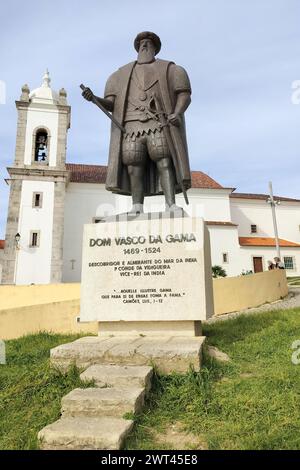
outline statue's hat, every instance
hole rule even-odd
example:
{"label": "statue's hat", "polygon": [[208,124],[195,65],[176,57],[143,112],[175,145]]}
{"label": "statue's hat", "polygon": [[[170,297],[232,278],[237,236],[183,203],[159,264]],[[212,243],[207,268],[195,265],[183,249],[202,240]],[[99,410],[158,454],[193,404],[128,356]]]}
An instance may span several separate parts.
{"label": "statue's hat", "polygon": [[136,37],[134,41],[134,46],[137,52],[139,51],[140,44],[141,40],[146,39],[151,39],[154,44],[155,48],[155,54],[158,54],[161,48],[161,43],[160,38],[154,33],[149,31],[146,31],[139,33]]}

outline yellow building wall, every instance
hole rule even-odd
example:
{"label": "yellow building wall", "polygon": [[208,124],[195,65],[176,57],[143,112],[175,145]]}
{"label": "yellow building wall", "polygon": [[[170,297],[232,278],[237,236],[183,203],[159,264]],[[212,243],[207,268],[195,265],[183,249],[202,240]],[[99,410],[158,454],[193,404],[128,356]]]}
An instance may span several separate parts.
{"label": "yellow building wall", "polygon": [[[80,284],[76,283],[69,284],[21,286],[0,286],[0,339],[6,340],[41,331],[51,331],[55,333],[87,333],[98,334],[98,322],[78,323],[77,318],[80,314]],[[261,305],[267,302],[271,302],[284,297],[289,293],[284,269],[237,277],[213,279],[215,315],[219,315]]]}
{"label": "yellow building wall", "polygon": [[76,299],[80,299],[80,283],[64,283],[59,284],[37,285],[23,285],[19,286],[11,285],[0,285],[0,310],[33,305],[37,305]]}
{"label": "yellow building wall", "polygon": [[0,286],[0,339],[6,340],[41,331],[47,331],[55,333],[98,333],[98,322],[82,323],[78,323],[77,318],[80,314],[80,283],[63,284],[19,286],[9,285]]}
{"label": "yellow building wall", "polygon": [[34,305],[25,305],[27,306],[0,310],[0,339],[6,340],[20,337],[25,335],[44,331],[63,334],[74,333],[87,333],[98,334],[98,322],[78,323],[77,318],[79,315],[79,299],[61,301],[44,304]]}
{"label": "yellow building wall", "polygon": [[284,297],[288,294],[288,288],[285,270],[274,270],[270,271],[235,277],[213,279],[214,299],[214,303],[215,315],[220,315],[226,313],[242,310],[247,308],[256,307],[268,302],[272,302]]}

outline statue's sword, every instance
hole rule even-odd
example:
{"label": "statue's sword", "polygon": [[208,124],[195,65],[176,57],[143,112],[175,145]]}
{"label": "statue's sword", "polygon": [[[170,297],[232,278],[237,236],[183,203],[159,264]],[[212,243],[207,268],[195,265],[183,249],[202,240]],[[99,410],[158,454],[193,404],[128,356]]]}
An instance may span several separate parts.
{"label": "statue's sword", "polygon": [[[126,131],[124,127],[116,120],[114,116],[107,111],[103,105],[99,102],[98,101],[94,95],[91,101],[106,114],[113,123],[124,133],[126,133]],[[85,91],[86,87],[82,84],[81,83],[80,88],[84,91]]]}
{"label": "statue's sword", "polygon": [[166,139],[168,147],[170,151],[173,163],[175,168],[176,176],[178,182],[181,188],[185,201],[188,206],[189,203],[186,189],[184,186],[183,180],[179,168],[177,152],[175,147],[173,141],[170,131],[170,124],[166,118],[166,114],[163,109],[162,105],[158,99],[157,95],[153,96],[155,102],[156,112],[163,130],[164,135]]}

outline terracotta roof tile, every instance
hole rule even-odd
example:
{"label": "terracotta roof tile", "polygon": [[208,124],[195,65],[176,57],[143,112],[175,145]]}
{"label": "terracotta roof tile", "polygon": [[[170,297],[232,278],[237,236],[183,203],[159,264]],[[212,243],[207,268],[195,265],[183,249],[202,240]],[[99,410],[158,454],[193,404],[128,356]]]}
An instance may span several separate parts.
{"label": "terracotta roof tile", "polygon": [[218,189],[222,189],[223,187],[208,175],[200,171],[193,171],[191,172],[192,180],[192,188],[201,188]]}
{"label": "terracotta roof tile", "polygon": [[[252,246],[271,247],[276,247],[275,238],[259,237],[239,237],[239,242],[241,246]],[[282,239],[279,239],[279,245],[282,247],[299,247],[300,249],[300,244]]]}
{"label": "terracotta roof tile", "polygon": [[5,240],[0,240],[0,249],[4,249],[5,245]]}
{"label": "terracotta roof tile", "polygon": [[89,165],[68,163],[67,162],[66,167],[70,172],[70,181],[80,183],[94,183],[105,184],[107,173],[107,167],[98,165]]}
{"label": "terracotta roof tile", "polygon": [[[70,181],[78,183],[92,183],[105,184],[107,173],[107,167],[99,165],[91,165],[79,164],[67,163],[66,167],[70,172]],[[210,177],[204,173],[200,171],[192,171],[192,188],[200,188],[219,189],[223,187]]]}

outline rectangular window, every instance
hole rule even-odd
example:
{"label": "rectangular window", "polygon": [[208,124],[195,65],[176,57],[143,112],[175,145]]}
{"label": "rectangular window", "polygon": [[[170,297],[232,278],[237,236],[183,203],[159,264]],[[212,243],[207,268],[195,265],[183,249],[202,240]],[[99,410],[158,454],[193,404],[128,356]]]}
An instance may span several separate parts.
{"label": "rectangular window", "polygon": [[31,231],[30,234],[30,239],[29,246],[32,247],[38,247],[40,244],[40,231]]}
{"label": "rectangular window", "polygon": [[252,226],[251,224],[251,233],[257,233],[257,225],[253,224]]}
{"label": "rectangular window", "polygon": [[294,270],[295,268],[294,258],[290,256],[285,256],[284,259],[284,263],[285,269]]}
{"label": "rectangular window", "polygon": [[229,262],[228,259],[228,253],[222,253],[222,257],[223,263],[228,263]]}
{"label": "rectangular window", "polygon": [[39,192],[34,192],[33,195],[32,207],[35,208],[41,208],[42,206],[42,196],[43,194]]}

